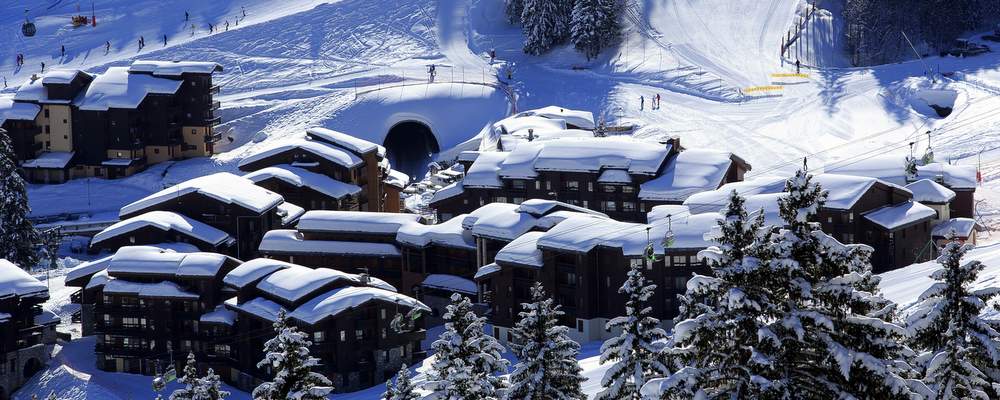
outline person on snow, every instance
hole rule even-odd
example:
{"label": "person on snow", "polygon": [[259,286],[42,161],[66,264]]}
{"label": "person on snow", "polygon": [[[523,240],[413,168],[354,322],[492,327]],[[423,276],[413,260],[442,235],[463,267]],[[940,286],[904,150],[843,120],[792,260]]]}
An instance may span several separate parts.
{"label": "person on snow", "polygon": [[640,111],[644,110],[644,96],[640,96]]}
{"label": "person on snow", "polygon": [[141,35],[139,41],[139,45],[140,51],[143,47],[144,48],[145,43],[144,42],[144,37],[142,36]]}
{"label": "person on snow", "polygon": [[164,46],[167,46],[168,40],[167,36],[165,33],[163,36],[163,40]]}
{"label": "person on snow", "polygon": [[228,31],[229,27],[229,23],[228,18],[225,22],[225,31]]}
{"label": "person on snow", "polygon": [[65,46],[63,45],[61,45],[61,57],[64,57],[65,55]]}
{"label": "person on snow", "polygon": [[210,34],[214,32],[214,28],[213,24],[209,23],[208,24],[210,32]]}
{"label": "person on snow", "polygon": [[185,21],[188,21],[189,19],[189,14],[186,10],[185,12]]}
{"label": "person on snow", "polygon": [[656,109],[659,110],[661,106],[661,97],[659,93],[656,96]]}
{"label": "person on snow", "polygon": [[796,74],[799,74],[800,72],[800,61],[798,60],[797,59],[795,63],[796,69]]}
{"label": "person on snow", "polygon": [[494,61],[496,57],[496,51],[495,49],[491,49],[490,52],[490,63],[492,64]]}
{"label": "person on snow", "polygon": [[41,62],[41,73],[44,73],[45,67],[45,63],[43,62]]}
{"label": "person on snow", "polygon": [[106,54],[110,52],[110,41],[106,41]]}
{"label": "person on snow", "polygon": [[245,8],[244,6],[241,6],[242,13],[243,17],[246,17],[246,13]]}

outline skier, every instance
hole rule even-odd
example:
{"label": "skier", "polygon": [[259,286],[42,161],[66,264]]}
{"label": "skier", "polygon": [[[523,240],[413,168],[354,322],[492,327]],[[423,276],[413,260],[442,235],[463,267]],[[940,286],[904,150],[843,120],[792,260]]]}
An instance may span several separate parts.
{"label": "skier", "polygon": [[246,13],[245,8],[244,6],[241,6],[242,14],[244,18],[246,17]]}
{"label": "skier", "polygon": [[508,82],[512,81],[512,71],[511,69],[507,69],[507,76]]}
{"label": "skier", "polygon": [[4,75],[3,80],[4,87],[5,89],[9,86],[7,86],[7,81]]}
{"label": "skier", "polygon": [[44,73],[45,67],[45,63],[43,62],[41,62],[41,73]]}
{"label": "skier", "polygon": [[106,54],[110,52],[110,41],[106,41]]}
{"label": "skier", "polygon": [[208,24],[210,30],[210,34],[214,32],[214,28],[213,24],[209,23]]}
{"label": "skier", "polygon": [[235,19],[235,25],[238,26],[239,22],[239,16],[237,16],[233,19]]}
{"label": "skier", "polygon": [[163,38],[164,47],[167,46],[168,40],[166,33],[165,35],[164,33]]}
{"label": "skier", "polygon": [[795,63],[796,69],[796,74],[799,74],[800,72],[800,61],[797,59]]}
{"label": "skier", "polygon": [[192,24],[191,27],[191,31],[192,37],[195,33],[196,29],[195,24]]}
{"label": "skier", "polygon": [[229,27],[229,23],[228,18],[225,22],[225,31],[228,31]]}
{"label": "skier", "polygon": [[644,110],[644,96],[640,96],[640,111]]}
{"label": "skier", "polygon": [[65,55],[65,46],[63,45],[61,45],[61,57],[64,57]]}
{"label": "skier", "polygon": [[490,52],[490,63],[492,64],[494,61],[496,57],[496,53],[495,49],[491,49]]}
{"label": "skier", "polygon": [[145,45],[144,36],[140,36],[140,40],[139,41],[140,45],[140,49],[144,48]]}
{"label": "skier", "polygon": [[659,110],[661,106],[661,97],[659,93],[656,96],[656,109]]}
{"label": "skier", "polygon": [[186,10],[185,12],[185,21],[188,21],[189,19],[189,14]]}

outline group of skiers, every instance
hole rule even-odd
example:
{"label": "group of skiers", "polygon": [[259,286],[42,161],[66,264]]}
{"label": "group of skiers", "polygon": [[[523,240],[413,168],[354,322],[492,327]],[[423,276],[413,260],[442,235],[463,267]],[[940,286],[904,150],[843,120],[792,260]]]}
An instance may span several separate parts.
{"label": "group of skiers", "polygon": [[[651,103],[651,110],[659,110],[661,103],[661,98],[660,94],[656,94],[655,97],[653,96],[650,97]],[[645,110],[645,97],[641,95],[640,98],[640,111]]]}

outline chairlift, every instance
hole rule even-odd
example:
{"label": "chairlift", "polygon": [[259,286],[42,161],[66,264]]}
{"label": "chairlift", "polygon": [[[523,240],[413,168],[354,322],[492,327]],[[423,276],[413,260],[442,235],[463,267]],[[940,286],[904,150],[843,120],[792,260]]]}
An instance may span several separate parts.
{"label": "chairlift", "polygon": [[662,245],[664,249],[669,248],[674,244],[675,240],[675,235],[672,229],[672,219],[671,221],[672,215],[667,214],[668,224],[668,228],[666,232],[662,241]]}
{"label": "chairlift", "polygon": [[28,19],[28,14],[29,10],[27,8],[24,13],[25,13],[25,21],[22,25],[21,29],[23,36],[28,37],[33,37],[37,33],[37,29],[34,23]]}

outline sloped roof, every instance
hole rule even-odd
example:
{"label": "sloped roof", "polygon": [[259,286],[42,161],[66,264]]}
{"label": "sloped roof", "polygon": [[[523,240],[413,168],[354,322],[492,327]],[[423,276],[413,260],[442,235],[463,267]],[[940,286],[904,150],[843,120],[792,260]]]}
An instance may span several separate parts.
{"label": "sloped roof", "polygon": [[297,149],[304,151],[346,168],[352,168],[360,165],[364,162],[358,156],[351,152],[335,145],[315,140],[311,140],[299,137],[291,140],[285,140],[266,147],[242,159],[239,163],[239,167],[244,167],[250,164],[278,154]]}
{"label": "sloped roof", "polygon": [[94,236],[91,242],[92,246],[114,237],[146,227],[154,227],[164,231],[174,231],[213,245],[221,244],[232,239],[228,233],[181,214],[165,211],[150,211],[115,223]]}
{"label": "sloped roof", "polygon": [[223,67],[220,64],[212,62],[186,61],[165,61],[143,60],[137,60],[132,63],[128,69],[129,72],[138,72],[149,73],[159,76],[180,76],[185,73],[204,74],[210,74],[223,71]]}
{"label": "sloped roof", "polygon": [[703,149],[689,149],[681,152],[669,161],[662,175],[640,185],[639,198],[647,200],[672,201],[683,201],[693,194],[700,192],[717,189],[723,182],[732,163],[732,153]]}
{"label": "sloped roof", "polygon": [[417,214],[373,212],[312,210],[305,213],[299,220],[297,227],[300,231],[313,231],[351,233],[363,233],[396,234],[402,225],[419,224],[421,216]]}
{"label": "sloped roof", "polygon": [[90,84],[74,101],[80,110],[105,111],[111,108],[134,109],[150,94],[175,94],[183,83],[182,81],[160,78],[154,76],[142,74],[130,74],[127,67],[111,67],[104,73],[96,76]]}
{"label": "sloped roof", "polygon": [[38,104],[21,102],[14,102],[12,98],[8,97],[0,97],[0,125],[2,125],[8,120],[33,121],[40,112],[41,108]]}
{"label": "sloped roof", "polygon": [[304,240],[301,233],[295,230],[287,229],[270,230],[265,234],[259,246],[261,252],[272,254],[286,253],[295,254],[320,254],[325,255],[398,257],[402,254],[394,244],[383,243],[358,242],[323,240]]}
{"label": "sloped roof", "polygon": [[935,210],[918,202],[912,201],[908,201],[894,205],[882,207],[863,215],[866,219],[880,226],[889,230],[895,230],[920,221],[932,219],[937,215]]}
{"label": "sloped roof", "polygon": [[48,297],[48,290],[47,286],[11,262],[5,259],[0,259],[0,296],[6,296],[13,295],[25,297],[30,296]]}
{"label": "sloped roof", "polygon": [[272,178],[280,180],[297,187],[307,187],[335,199],[340,199],[350,195],[354,195],[361,192],[361,187],[336,180],[326,175],[317,173],[301,168],[285,164],[281,164],[268,167],[252,172],[245,174],[244,177],[256,183]]}
{"label": "sloped roof", "polygon": [[160,204],[168,202],[189,193],[199,193],[224,203],[237,205],[257,213],[263,213],[278,205],[284,201],[282,196],[255,185],[248,179],[226,172],[220,172],[184,181],[171,187],[162,190],[123,207],[120,211],[119,216],[135,214]]}
{"label": "sloped roof", "polygon": [[360,155],[377,150],[380,156],[384,156],[386,152],[385,148],[381,146],[363,139],[344,133],[321,127],[314,127],[306,130],[307,134],[309,135],[336,145]]}
{"label": "sloped roof", "polygon": [[276,271],[283,269],[290,268],[296,265],[284,261],[262,258],[258,258],[243,263],[232,270],[223,279],[224,283],[234,287],[240,289],[257,281]]}
{"label": "sloped roof", "polygon": [[956,197],[956,193],[950,189],[939,184],[929,179],[921,179],[906,186],[913,194],[913,200],[930,204],[941,204],[948,203]]}
{"label": "sloped roof", "polygon": [[410,297],[391,291],[370,287],[346,287],[333,290],[317,296],[295,309],[288,316],[311,325],[319,322],[327,318],[335,316],[343,312],[360,306],[372,301],[382,301],[429,312],[430,308],[419,301]]}

